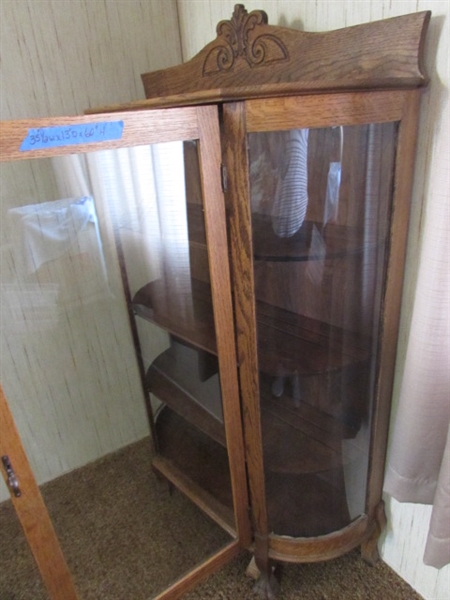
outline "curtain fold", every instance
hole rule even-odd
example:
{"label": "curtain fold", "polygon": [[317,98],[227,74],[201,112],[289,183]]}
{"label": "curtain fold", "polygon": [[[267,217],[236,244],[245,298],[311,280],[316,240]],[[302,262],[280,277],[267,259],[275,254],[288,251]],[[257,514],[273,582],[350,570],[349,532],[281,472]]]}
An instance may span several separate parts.
{"label": "curtain fold", "polygon": [[433,185],[430,191],[423,235],[416,292],[401,389],[391,437],[384,491],[399,501],[433,505],[430,528],[424,558],[426,564],[439,568],[450,563],[450,328],[449,324],[450,292],[450,256],[449,237],[450,231],[449,166],[450,162],[448,138],[443,138],[436,157],[437,168],[430,178]]}
{"label": "curtain fold", "polygon": [[183,146],[180,141],[163,144],[99,151],[82,155],[72,155],[52,159],[59,188],[69,194],[88,194],[94,196],[102,238],[114,255],[109,261],[109,270],[115,261],[114,240],[115,234],[119,235],[127,264],[127,274],[132,294],[149,281],[160,279],[164,285],[168,304],[174,304],[174,311],[187,312],[186,318],[191,317],[191,282]]}

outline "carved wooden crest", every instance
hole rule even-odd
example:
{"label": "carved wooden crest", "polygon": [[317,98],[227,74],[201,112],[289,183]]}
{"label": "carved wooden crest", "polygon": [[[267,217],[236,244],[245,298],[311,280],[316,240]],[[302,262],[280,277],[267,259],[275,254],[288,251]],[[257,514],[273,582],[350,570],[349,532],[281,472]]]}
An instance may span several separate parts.
{"label": "carved wooden crest", "polygon": [[256,10],[248,13],[243,4],[236,4],[234,10],[232,19],[219,22],[216,29],[217,33],[217,43],[209,52],[204,62],[202,75],[207,76],[230,70],[238,58],[244,59],[251,68],[289,59],[286,47],[280,39],[274,35],[263,31],[259,32],[262,27],[268,24],[267,14],[261,10]]}
{"label": "carved wooden crest", "polygon": [[427,76],[423,69],[423,53],[425,33],[430,19],[429,11],[367,23],[333,31],[309,33],[285,27],[269,25],[265,11],[257,10],[247,13],[243,5],[237,4],[230,21],[221,21],[216,27],[216,37],[187,62],[167,69],[142,74],[147,99],[151,99],[154,106],[163,106],[226,101],[328,91],[407,88],[419,87],[427,83]]}

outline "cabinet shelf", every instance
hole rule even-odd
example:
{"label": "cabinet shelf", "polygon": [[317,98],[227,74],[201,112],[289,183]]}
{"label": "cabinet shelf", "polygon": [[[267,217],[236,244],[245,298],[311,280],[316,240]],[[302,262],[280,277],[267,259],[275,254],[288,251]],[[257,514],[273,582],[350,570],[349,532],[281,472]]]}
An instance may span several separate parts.
{"label": "cabinet shelf", "polygon": [[[258,330],[259,364],[262,372],[273,375],[295,373],[301,376],[336,370],[368,359],[370,351],[370,339],[335,326],[282,309],[257,300],[256,306]],[[217,353],[212,305],[211,290],[209,284],[192,278],[192,301],[189,318],[180,318],[188,311],[175,310],[172,314],[170,304],[164,300],[166,292],[163,281],[157,280],[146,285],[138,291],[133,300],[133,309],[136,314],[162,327],[179,338],[214,355]]]}
{"label": "cabinet shelf", "polygon": [[[273,378],[263,375],[260,379],[262,426],[265,441],[264,452],[266,469],[273,473],[305,474],[322,472],[341,467],[356,457],[348,454],[344,457],[342,450],[342,441],[355,436],[355,430],[344,422],[311,405],[306,398],[295,403],[288,394],[276,397],[272,394],[271,385]],[[202,382],[195,368],[195,360],[196,350],[174,341],[170,349],[161,354],[152,364],[147,373],[147,389],[166,405],[171,411],[206,435],[210,439],[224,448],[226,447],[221,401],[221,395],[219,379],[217,374]]]}
{"label": "cabinet shelf", "polygon": [[[298,262],[349,257],[366,252],[382,240],[378,239],[368,240],[366,232],[360,228],[337,224],[331,222],[325,225],[314,221],[305,221],[298,231],[290,237],[279,237],[274,232],[270,216],[257,213],[252,213],[253,258],[258,261],[277,262]],[[206,247],[206,238],[203,214],[201,205],[187,204],[190,243]]]}
{"label": "cabinet shelf", "polygon": [[290,237],[279,237],[274,233],[271,220],[269,216],[253,213],[252,218],[253,251],[255,260],[275,262],[294,262],[342,258],[360,254],[373,246],[375,242],[370,243],[363,237],[364,233],[360,228],[341,225],[334,223],[329,223],[324,226],[320,223],[312,221],[305,221],[298,231]]}
{"label": "cabinet shelf", "polygon": [[[227,506],[212,494],[206,491],[202,486],[197,484],[194,480],[179,468],[175,462],[160,455],[156,455],[152,461],[152,468],[160,475],[164,477],[183,493],[206,514],[233,537],[236,537],[236,530],[232,506]],[[228,476],[224,473],[224,477]],[[194,479],[196,478],[194,473]]]}
{"label": "cabinet shelf", "polygon": [[356,430],[341,420],[311,405],[308,397],[295,402],[289,395],[274,396],[271,391],[271,378],[263,375],[260,377],[261,416],[264,444],[265,467],[267,472],[282,474],[302,474],[326,472],[330,470],[343,467],[357,458],[357,448],[343,452],[343,440],[355,438]]}
{"label": "cabinet shelf", "polygon": [[265,373],[275,375],[293,373],[304,376],[337,370],[367,360],[370,352],[370,339],[322,321],[297,314],[261,301],[257,301],[256,306],[258,337],[258,353],[260,370]]}
{"label": "cabinet shelf", "polygon": [[153,466],[163,475],[201,507],[207,506],[209,515],[220,524],[226,523],[225,529],[231,532],[235,529],[231,485],[227,451],[223,445],[214,440],[175,412],[166,405],[159,413],[155,424],[159,448],[159,454],[153,458]]}
{"label": "cabinet shelf", "polygon": [[[226,450],[223,446],[210,438],[168,407],[164,407],[157,420],[156,427],[161,455],[154,458],[154,468],[190,497],[218,522],[227,524],[230,532],[234,526],[232,515],[232,499]],[[272,528],[282,535],[312,536],[325,534],[345,526],[349,521],[343,473],[343,463],[337,460],[321,464],[319,470],[301,469],[300,465],[305,463],[305,458],[292,470],[273,469],[276,456],[270,456],[270,451],[265,449],[265,472],[269,518]],[[273,417],[267,418],[267,413],[263,410],[263,425],[276,421],[272,432],[278,436],[280,422],[285,431],[288,426],[284,421]],[[286,440],[282,431],[277,443],[285,445]],[[317,459],[310,456],[317,466]],[[303,493],[308,489],[308,494]]]}
{"label": "cabinet shelf", "polygon": [[195,349],[189,348],[176,341],[172,341],[172,346],[156,358],[148,370],[146,377],[147,389],[165,404],[169,406],[179,415],[193,424],[222,446],[226,448],[221,399],[221,393],[219,379],[217,374],[204,381],[196,368],[196,361],[198,354]]}
{"label": "cabinet shelf", "polygon": [[132,304],[135,314],[165,329],[170,333],[183,340],[216,356],[217,352],[212,305],[211,290],[209,285],[198,280],[191,279],[192,293],[189,297],[189,305],[181,306],[181,300],[174,307],[168,300],[169,291],[163,279],[159,279],[151,282],[142,287],[133,298]]}

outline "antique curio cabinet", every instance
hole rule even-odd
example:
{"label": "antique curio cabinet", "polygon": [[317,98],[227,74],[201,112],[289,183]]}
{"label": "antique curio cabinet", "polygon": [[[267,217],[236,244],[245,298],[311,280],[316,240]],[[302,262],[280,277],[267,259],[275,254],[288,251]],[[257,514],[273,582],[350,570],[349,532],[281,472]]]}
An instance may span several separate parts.
{"label": "antique curio cabinet", "polygon": [[[143,201],[135,214],[114,209],[111,221],[152,434],[152,467],[157,474],[183,493],[231,537],[224,550],[160,596],[175,597],[244,547],[255,555],[250,569],[262,598],[272,598],[278,591],[277,564],[329,560],[358,547],[368,563],[377,561],[377,541],[385,523],[382,488],[397,338],[421,88],[428,82],[422,66],[423,41],[431,13],[423,12],[324,33],[308,33],[270,25],[264,11],[249,12],[237,4],[230,20],[218,23],[216,39],[184,65],[142,75],[147,100],[93,111],[84,118],[107,120],[173,115],[174,135],[151,155],[156,174],[164,171],[164,152],[171,154],[168,177],[141,179],[139,186],[156,188],[163,201],[147,204],[142,190],[135,194]],[[194,125],[178,135],[175,121],[188,111]],[[158,351],[149,350],[155,338],[164,339]],[[141,237],[130,235],[137,221]]]}

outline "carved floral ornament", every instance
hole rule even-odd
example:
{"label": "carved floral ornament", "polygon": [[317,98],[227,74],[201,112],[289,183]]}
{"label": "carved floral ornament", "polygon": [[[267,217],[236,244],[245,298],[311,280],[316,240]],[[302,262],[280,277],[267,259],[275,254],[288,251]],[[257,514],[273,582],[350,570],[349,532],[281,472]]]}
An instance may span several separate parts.
{"label": "carved floral ornament", "polygon": [[258,66],[263,66],[270,63],[288,60],[288,52],[286,46],[274,35],[266,33],[258,34],[258,29],[268,24],[268,17],[264,11],[256,10],[248,13],[243,4],[236,4],[234,10],[232,19],[219,22],[216,29],[217,33],[217,43],[208,54],[203,65],[203,75],[207,76],[230,70],[238,58],[243,58],[251,68]]}

